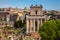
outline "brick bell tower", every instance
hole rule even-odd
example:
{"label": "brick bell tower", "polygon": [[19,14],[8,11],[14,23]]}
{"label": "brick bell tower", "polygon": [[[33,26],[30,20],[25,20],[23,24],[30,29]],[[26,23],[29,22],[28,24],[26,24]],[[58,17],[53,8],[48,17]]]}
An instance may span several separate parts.
{"label": "brick bell tower", "polygon": [[30,8],[30,14],[26,16],[26,21],[27,19],[26,23],[27,22],[26,26],[27,25],[26,29],[26,33],[37,32],[38,32],[39,28],[39,26],[41,26],[43,22],[43,19],[45,22],[45,17],[43,13],[42,8],[43,8],[42,5],[31,5]]}

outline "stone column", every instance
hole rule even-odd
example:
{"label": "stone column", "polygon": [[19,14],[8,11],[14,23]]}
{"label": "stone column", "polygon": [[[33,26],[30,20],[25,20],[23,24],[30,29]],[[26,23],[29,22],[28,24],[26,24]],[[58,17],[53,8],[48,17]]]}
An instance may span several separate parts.
{"label": "stone column", "polygon": [[30,32],[32,32],[32,19],[30,19]]}
{"label": "stone column", "polygon": [[37,20],[38,22],[38,31],[39,29],[39,25],[40,27],[39,23],[39,19]]}
{"label": "stone column", "polygon": [[28,18],[26,22],[27,23],[26,26],[27,24],[26,30],[27,28],[26,32],[28,33],[29,32],[28,29],[29,27],[28,22]]}
{"label": "stone column", "polygon": [[33,19],[31,19],[31,32],[34,32],[33,25]]}
{"label": "stone column", "polygon": [[35,20],[34,18],[34,23],[33,28],[34,26],[34,33],[35,31]]}

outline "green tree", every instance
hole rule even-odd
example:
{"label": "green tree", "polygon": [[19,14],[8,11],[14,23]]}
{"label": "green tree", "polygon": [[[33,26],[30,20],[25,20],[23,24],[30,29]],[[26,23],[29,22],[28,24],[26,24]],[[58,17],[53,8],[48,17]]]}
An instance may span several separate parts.
{"label": "green tree", "polygon": [[21,30],[16,30],[14,31],[16,36],[18,36],[20,34]]}
{"label": "green tree", "polygon": [[41,35],[42,39],[43,40],[54,40],[56,37],[57,26],[55,25],[57,25],[55,20],[52,20],[48,21],[41,26],[39,30],[39,34]]}
{"label": "green tree", "polygon": [[21,28],[25,27],[26,22],[25,21],[24,19],[22,23],[22,20],[18,20],[20,21],[15,21],[14,26],[16,28]]}
{"label": "green tree", "polygon": [[56,33],[56,39],[54,40],[59,40],[60,38],[60,20],[56,20],[56,24],[57,28]]}
{"label": "green tree", "polygon": [[12,28],[8,26],[3,27],[7,30],[10,30]]}

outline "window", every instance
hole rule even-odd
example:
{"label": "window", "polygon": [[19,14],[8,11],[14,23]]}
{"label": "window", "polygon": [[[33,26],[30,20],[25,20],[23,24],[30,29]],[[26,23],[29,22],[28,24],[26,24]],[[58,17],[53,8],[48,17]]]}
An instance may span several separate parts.
{"label": "window", "polygon": [[35,10],[35,14],[37,15],[38,10]]}
{"label": "window", "polygon": [[28,26],[29,24],[28,30],[30,33],[30,20],[27,21],[29,21]]}

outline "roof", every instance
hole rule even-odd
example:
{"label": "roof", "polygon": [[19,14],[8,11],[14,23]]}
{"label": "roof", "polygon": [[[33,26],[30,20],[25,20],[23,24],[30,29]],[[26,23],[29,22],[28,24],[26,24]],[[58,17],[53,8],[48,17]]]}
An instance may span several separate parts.
{"label": "roof", "polygon": [[7,11],[0,11],[0,14],[9,14],[9,12]]}
{"label": "roof", "polygon": [[30,8],[34,8],[38,7],[39,8],[43,8],[43,7],[40,3],[40,5],[35,4],[37,5],[33,5],[33,3],[30,7]]}

